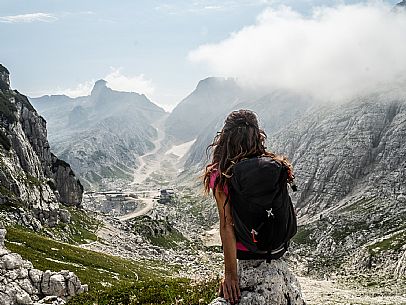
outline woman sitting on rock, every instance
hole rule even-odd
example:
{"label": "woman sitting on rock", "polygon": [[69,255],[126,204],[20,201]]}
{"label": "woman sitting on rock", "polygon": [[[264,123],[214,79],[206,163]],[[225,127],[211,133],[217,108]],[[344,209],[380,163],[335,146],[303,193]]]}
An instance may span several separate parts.
{"label": "woman sitting on rock", "polygon": [[259,128],[256,116],[251,110],[239,110],[229,114],[222,129],[208,148],[212,150],[211,163],[205,167],[204,184],[206,192],[212,190],[217,204],[220,221],[220,233],[223,249],[225,270],[223,279],[220,284],[219,295],[211,304],[265,304],[289,305],[304,304],[298,281],[288,268],[282,257],[287,249],[289,240],[296,232],[296,218],[287,188],[289,183],[294,189],[292,168],[286,159],[267,151],[265,145],[266,134]]}

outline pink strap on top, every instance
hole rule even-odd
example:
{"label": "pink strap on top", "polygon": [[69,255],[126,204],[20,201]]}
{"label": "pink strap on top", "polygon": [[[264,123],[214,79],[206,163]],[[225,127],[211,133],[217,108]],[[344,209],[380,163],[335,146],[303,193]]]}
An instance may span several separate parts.
{"label": "pink strap on top", "polygon": [[[212,190],[214,193],[214,190],[215,182],[220,173],[216,170],[213,170],[210,176],[210,179],[209,186]],[[237,241],[236,243],[236,247],[238,250],[245,251],[249,251],[241,242]],[[227,185],[225,185],[223,190],[226,195],[228,196],[228,189]]]}
{"label": "pink strap on top", "polygon": [[[218,176],[219,176],[219,172],[217,170],[213,170],[210,176],[210,181],[209,186],[212,190],[214,193],[214,190],[215,182]],[[225,185],[223,190],[226,195],[228,196],[228,189],[227,185]]]}

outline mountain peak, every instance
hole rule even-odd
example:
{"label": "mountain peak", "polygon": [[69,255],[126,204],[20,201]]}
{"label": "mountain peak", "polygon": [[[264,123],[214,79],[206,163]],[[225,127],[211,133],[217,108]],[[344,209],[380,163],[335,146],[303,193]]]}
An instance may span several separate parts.
{"label": "mountain peak", "polygon": [[403,1],[397,4],[397,6],[401,6],[406,7],[406,0],[403,0]]}
{"label": "mountain peak", "polygon": [[215,88],[227,86],[235,86],[236,82],[234,78],[214,77],[207,77],[206,79],[200,80],[196,88],[197,90],[201,89],[205,89],[215,87]]}
{"label": "mountain peak", "polygon": [[97,81],[96,81],[93,88],[91,92],[91,95],[93,95],[100,92],[102,90],[106,88],[107,88],[107,82],[105,80],[101,79]]}
{"label": "mountain peak", "polygon": [[207,77],[207,78],[200,80],[197,86],[197,88],[208,85],[212,84],[219,83],[225,80],[225,78],[217,77]]}

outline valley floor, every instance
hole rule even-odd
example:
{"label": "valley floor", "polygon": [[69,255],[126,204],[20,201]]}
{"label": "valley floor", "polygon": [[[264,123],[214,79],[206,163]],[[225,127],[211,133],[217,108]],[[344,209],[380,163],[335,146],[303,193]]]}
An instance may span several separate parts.
{"label": "valley floor", "polygon": [[299,277],[303,295],[308,305],[345,305],[349,304],[354,305],[402,305],[406,304],[406,295],[381,295],[371,289],[364,288],[356,289],[343,287],[343,285],[334,281],[326,280],[318,280],[307,277]]}
{"label": "valley floor", "polygon": [[[143,205],[133,212],[117,217],[107,217],[104,221],[104,226],[99,229],[97,233],[99,240],[82,246],[82,247],[123,257],[127,259],[145,257],[149,259],[159,260],[176,270],[177,276],[186,277],[199,281],[209,277],[213,277],[221,271],[222,257],[221,253],[204,251],[205,247],[219,247],[219,240],[217,226],[208,227],[204,229],[195,223],[188,223],[184,214],[191,213],[187,208],[194,208],[188,204],[176,207],[157,203],[152,199],[156,194],[149,194],[142,199]],[[179,192],[178,196],[185,198],[191,194],[183,192],[176,188],[178,170],[181,166],[179,161],[184,153],[193,141],[174,147],[164,141],[165,137],[162,131],[162,122],[157,123],[158,138],[155,142],[155,149],[149,153],[140,157],[138,169],[134,173],[134,179],[127,191],[138,192],[152,192],[156,193],[158,188],[175,186],[175,190]],[[304,297],[309,305],[351,304],[367,305],[406,304],[406,295],[391,293],[389,287],[384,293],[378,292],[372,288],[356,288],[344,285],[334,280],[319,280],[301,276],[299,277]],[[182,248],[162,248],[150,244],[144,239],[128,233],[129,221],[142,216],[148,216],[154,219],[167,219],[187,238],[201,243],[193,249],[188,245],[183,244]],[[193,222],[194,218],[190,218],[188,222]],[[181,147],[180,152],[174,148]],[[189,188],[194,189],[193,182]]]}

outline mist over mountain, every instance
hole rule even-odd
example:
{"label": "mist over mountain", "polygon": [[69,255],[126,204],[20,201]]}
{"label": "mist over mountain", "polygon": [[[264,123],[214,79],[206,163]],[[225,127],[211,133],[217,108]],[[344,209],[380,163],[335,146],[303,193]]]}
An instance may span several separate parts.
{"label": "mist over mountain", "polygon": [[189,141],[195,139],[202,131],[213,123],[220,113],[223,113],[243,101],[248,101],[255,93],[242,88],[233,78],[227,78],[209,77],[199,82],[195,90],[178,104],[173,110],[166,121],[165,125],[167,134],[180,141]]}
{"label": "mist over mountain", "polygon": [[71,98],[62,95],[54,96],[46,96],[31,99],[34,106],[45,118],[48,124],[50,145],[57,155],[71,164],[83,181],[86,186],[98,186],[104,179],[115,178],[131,181],[133,171],[137,166],[137,156],[144,154],[154,146],[152,142],[157,136],[156,130],[151,124],[164,116],[166,111],[149,101],[146,96],[135,93],[116,91],[108,88],[104,80],[99,80],[95,84],[89,96]]}
{"label": "mist over mountain", "polygon": [[[234,110],[247,108],[253,110],[259,115],[260,123],[266,132],[270,134],[277,131],[288,124],[314,103],[312,99],[308,97],[295,94],[286,90],[274,90],[270,92],[266,92],[259,90],[248,89],[241,85],[236,81],[231,79],[215,78],[209,78],[199,82],[197,88],[173,110],[168,119],[166,124],[168,133],[177,139],[182,139],[186,141],[190,139],[196,139],[185,158],[185,168],[202,168],[206,161],[206,148],[212,142],[216,132],[220,130],[227,115]],[[186,132],[189,136],[184,138]],[[225,82],[229,86],[224,86]]]}
{"label": "mist over mountain", "polygon": [[[382,1],[364,2],[357,3],[315,6],[309,15],[286,6],[271,6],[259,14],[255,22],[238,30],[222,40],[213,43],[203,44],[189,53],[189,58],[192,62],[203,64],[215,75],[235,76],[245,87],[273,88],[287,90],[311,96],[323,103],[346,100],[370,93],[377,88],[384,89],[404,88],[406,68],[406,40],[404,39],[406,30],[406,12]],[[398,6],[404,6],[404,0]]]}

